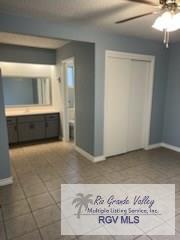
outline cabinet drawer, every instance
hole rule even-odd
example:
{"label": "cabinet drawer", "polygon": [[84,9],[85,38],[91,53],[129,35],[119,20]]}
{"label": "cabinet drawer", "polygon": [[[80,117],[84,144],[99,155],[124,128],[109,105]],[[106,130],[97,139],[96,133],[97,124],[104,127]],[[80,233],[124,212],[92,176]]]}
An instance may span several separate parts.
{"label": "cabinet drawer", "polygon": [[19,141],[22,142],[36,140],[40,140],[45,138],[45,122],[29,122],[25,123],[19,123],[18,125],[18,129]]}
{"label": "cabinet drawer", "polygon": [[45,115],[45,117],[46,121],[50,120],[59,119],[59,114],[58,113],[56,114],[51,114]]}
{"label": "cabinet drawer", "polygon": [[21,116],[17,118],[18,123],[34,122],[44,121],[44,116],[42,115],[30,115],[26,116]]}
{"label": "cabinet drawer", "polygon": [[16,124],[16,117],[7,117],[7,125]]}

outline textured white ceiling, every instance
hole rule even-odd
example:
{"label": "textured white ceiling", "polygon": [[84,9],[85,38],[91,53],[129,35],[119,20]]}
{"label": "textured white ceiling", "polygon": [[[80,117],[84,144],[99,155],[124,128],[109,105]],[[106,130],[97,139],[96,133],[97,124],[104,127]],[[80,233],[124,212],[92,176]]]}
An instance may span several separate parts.
{"label": "textured white ceiling", "polygon": [[[140,37],[152,39],[162,39],[162,33],[156,31],[151,28],[153,22],[158,15],[155,15],[141,18],[141,19],[130,21],[132,22],[116,25],[113,23],[118,20],[119,20],[139,14],[144,13],[155,10],[157,8],[146,5],[137,3],[128,2],[127,0],[0,0],[0,11],[11,14],[27,16],[35,17],[48,20],[59,22],[65,22],[90,25],[95,26],[106,31],[127,35]],[[180,39],[180,32],[174,34],[174,40]],[[151,0],[157,3],[160,2],[157,0]]]}
{"label": "textured white ceiling", "polygon": [[45,48],[52,49],[56,49],[68,43],[68,41],[45,38],[30,36],[17,34],[7,33],[0,32],[0,43],[12,44],[16,45],[32,47]]}

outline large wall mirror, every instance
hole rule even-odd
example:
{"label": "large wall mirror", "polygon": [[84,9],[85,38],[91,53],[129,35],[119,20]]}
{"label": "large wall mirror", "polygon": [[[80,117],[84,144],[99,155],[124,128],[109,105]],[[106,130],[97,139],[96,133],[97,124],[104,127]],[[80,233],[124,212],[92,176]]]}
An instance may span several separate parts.
{"label": "large wall mirror", "polygon": [[40,77],[36,78],[24,77],[3,77],[3,85],[5,105],[8,107],[18,106],[39,105],[50,105],[51,103],[51,80],[50,78]]}

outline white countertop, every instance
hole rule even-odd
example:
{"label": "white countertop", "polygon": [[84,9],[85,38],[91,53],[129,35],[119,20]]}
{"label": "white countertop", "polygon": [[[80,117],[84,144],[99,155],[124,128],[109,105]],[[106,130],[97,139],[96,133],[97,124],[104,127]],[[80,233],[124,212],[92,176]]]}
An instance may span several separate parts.
{"label": "white countertop", "polygon": [[44,111],[17,111],[7,112],[6,110],[6,117],[17,116],[32,115],[47,114],[58,113],[58,111],[53,110],[47,111],[48,110]]}

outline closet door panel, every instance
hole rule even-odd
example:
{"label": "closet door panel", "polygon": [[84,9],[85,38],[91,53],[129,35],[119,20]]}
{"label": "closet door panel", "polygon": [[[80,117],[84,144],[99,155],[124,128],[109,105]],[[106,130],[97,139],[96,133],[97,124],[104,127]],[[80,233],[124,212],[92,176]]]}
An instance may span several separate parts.
{"label": "closet door panel", "polygon": [[128,109],[128,105],[130,81],[130,67],[131,61],[127,59],[123,59],[114,57],[107,57],[106,89],[106,93],[107,99],[105,108],[106,116],[105,146],[106,156],[110,156],[119,154],[123,153],[127,151],[127,137]]}
{"label": "closet door panel", "polygon": [[139,149],[144,148],[144,129],[145,109],[145,105],[147,90],[147,84],[149,69],[149,63],[144,61],[132,60],[131,63],[131,78],[130,89],[129,106],[128,127],[128,132],[127,151],[131,151]]}

